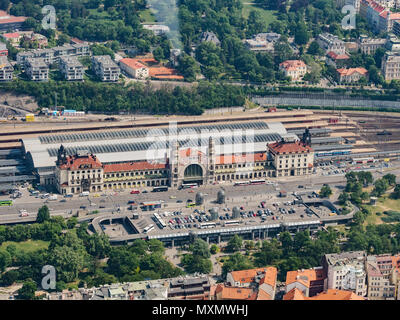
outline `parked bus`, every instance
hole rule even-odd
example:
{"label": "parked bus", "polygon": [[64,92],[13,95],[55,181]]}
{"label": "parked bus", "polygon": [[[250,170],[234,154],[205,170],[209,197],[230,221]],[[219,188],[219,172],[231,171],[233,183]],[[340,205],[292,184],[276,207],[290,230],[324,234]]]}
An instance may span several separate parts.
{"label": "parked bus", "polygon": [[230,220],[232,221],[227,221],[223,224],[226,226],[239,225],[239,221],[237,220]]}
{"label": "parked bus", "polygon": [[248,181],[245,181],[241,182],[236,182],[235,181],[234,186],[243,186],[248,185],[251,183]]}
{"label": "parked bus", "polygon": [[152,211],[156,209],[161,208],[161,201],[149,201],[147,202],[142,202],[141,205],[141,209],[144,211]]}
{"label": "parked bus", "polygon": [[13,201],[11,200],[2,200],[4,201],[0,201],[0,206],[9,206],[13,205]]}
{"label": "parked bus", "polygon": [[180,188],[181,189],[196,188],[198,187],[198,184],[196,183],[190,183],[186,184],[182,184]]}
{"label": "parked bus", "polygon": [[253,185],[261,184],[265,184],[267,182],[264,180],[250,180],[250,184]]}
{"label": "parked bus", "polygon": [[156,223],[162,228],[166,228],[167,226],[163,219],[162,219],[158,213],[154,213],[154,218]]}
{"label": "parked bus", "polygon": [[200,227],[201,229],[214,228],[216,227],[216,223],[210,222],[206,223],[204,223],[200,224]]}
{"label": "parked bus", "polygon": [[154,226],[155,225],[152,224],[148,225],[148,226],[144,228],[143,233],[147,233],[153,230],[154,230]]}
{"label": "parked bus", "polygon": [[163,192],[168,191],[168,187],[166,186],[163,186],[159,187],[154,187],[152,191],[153,192]]}

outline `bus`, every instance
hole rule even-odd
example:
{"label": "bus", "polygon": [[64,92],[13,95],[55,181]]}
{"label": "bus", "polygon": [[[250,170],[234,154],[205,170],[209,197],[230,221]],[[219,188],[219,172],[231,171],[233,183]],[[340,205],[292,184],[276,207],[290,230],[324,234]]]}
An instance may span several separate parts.
{"label": "bus", "polygon": [[188,208],[196,206],[196,204],[194,203],[189,203],[185,206]]}
{"label": "bus", "polygon": [[245,181],[241,182],[236,182],[235,181],[234,186],[243,186],[248,185],[251,183],[248,181]]}
{"label": "bus", "polygon": [[153,230],[154,230],[154,226],[155,225],[152,224],[148,225],[148,226],[144,228],[143,233],[147,233]]}
{"label": "bus", "polygon": [[163,219],[162,219],[158,213],[154,213],[153,216],[154,214],[154,219],[155,221],[162,229],[167,227],[167,226]]}
{"label": "bus", "polygon": [[190,183],[186,184],[182,184],[180,188],[181,189],[196,188],[198,187],[198,184],[196,183]]}
{"label": "bus", "polygon": [[4,201],[0,201],[0,206],[9,206],[13,205],[13,201],[11,200],[2,200]]}
{"label": "bus", "polygon": [[261,184],[265,184],[267,182],[264,180],[250,180],[250,184],[253,185]]}
{"label": "bus", "polygon": [[143,202],[140,204],[143,211],[152,211],[156,209],[161,208],[161,201],[150,201],[146,202]]}
{"label": "bus", "polygon": [[216,223],[210,222],[206,223],[204,223],[200,224],[200,227],[201,229],[214,228],[216,227]]}
{"label": "bus", "polygon": [[152,191],[153,192],[163,192],[168,191],[168,187],[166,186],[163,186],[159,187],[154,187]]}
{"label": "bus", "polygon": [[239,225],[239,221],[237,220],[230,220],[232,221],[227,221],[224,223],[225,225],[226,226]]}

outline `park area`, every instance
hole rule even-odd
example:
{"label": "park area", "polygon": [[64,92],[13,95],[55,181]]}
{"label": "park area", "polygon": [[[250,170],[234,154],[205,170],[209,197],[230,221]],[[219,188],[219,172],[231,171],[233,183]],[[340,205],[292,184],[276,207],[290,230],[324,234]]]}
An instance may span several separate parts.
{"label": "park area", "polygon": [[26,241],[20,242],[9,241],[3,242],[0,246],[0,250],[6,250],[8,246],[12,245],[15,246],[17,252],[23,251],[27,253],[36,251],[42,249],[47,249],[49,244],[49,242],[48,241],[36,240],[30,240]]}
{"label": "park area", "polygon": [[252,10],[257,11],[260,13],[267,25],[267,26],[272,22],[276,20],[277,20],[276,15],[277,11],[273,10],[266,10],[262,8],[257,6],[257,4],[256,4],[250,0],[242,0],[243,8],[242,12],[244,17],[247,19],[249,15]]}

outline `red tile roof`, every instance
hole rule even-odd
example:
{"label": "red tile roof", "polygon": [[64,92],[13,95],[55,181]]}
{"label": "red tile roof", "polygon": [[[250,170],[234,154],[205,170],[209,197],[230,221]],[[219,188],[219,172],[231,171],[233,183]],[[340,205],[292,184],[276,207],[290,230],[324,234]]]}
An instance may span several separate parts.
{"label": "red tile roof", "polygon": [[257,296],[257,292],[254,292],[252,289],[248,288],[226,287],[224,285],[220,284],[216,287],[215,293],[220,299],[227,300],[255,300]]}
{"label": "red tile roof", "polygon": [[66,169],[73,170],[84,169],[85,166],[89,166],[90,169],[102,168],[102,164],[98,158],[94,155],[82,156],[77,156],[73,155],[75,156],[67,156],[67,163],[65,164],[60,165],[60,169]]}
{"label": "red tile roof", "polygon": [[287,71],[296,70],[301,67],[306,67],[306,65],[303,61],[299,60],[287,60],[279,64],[279,66],[284,68]]}
{"label": "red tile roof", "polygon": [[4,24],[20,22],[24,22],[27,18],[27,17],[20,16],[18,17],[7,14],[8,13],[0,9],[0,24]]}
{"label": "red tile roof", "polygon": [[266,153],[264,152],[259,152],[259,153],[240,155],[226,155],[218,156],[216,160],[216,164],[233,164],[240,163],[257,162],[266,161],[267,157]]}
{"label": "red tile roof", "polygon": [[274,287],[276,282],[277,270],[275,267],[267,267],[263,268],[259,268],[244,270],[236,271],[232,271],[231,274],[235,282],[240,282],[241,284],[254,282],[255,278],[258,274],[262,274],[266,276],[264,276],[261,284],[264,283],[268,284]]}
{"label": "red tile roof", "polygon": [[351,75],[355,73],[359,73],[360,74],[365,75],[369,72],[364,68],[360,67],[356,68],[349,68],[347,69],[343,68],[337,69],[337,72],[342,76],[347,76]]}
{"label": "red tile roof", "polygon": [[15,33],[5,33],[1,35],[5,38],[11,39],[12,38],[16,38],[20,37],[20,34],[17,32],[13,32]]}
{"label": "red tile roof", "polygon": [[129,58],[124,58],[120,60],[120,63],[122,63],[126,65],[131,68],[136,70],[137,69],[147,68],[148,67],[139,61],[140,60]]}
{"label": "red tile roof", "polygon": [[301,290],[295,288],[290,291],[284,295],[283,300],[366,300],[362,297],[357,295],[351,291],[340,290],[332,289],[328,289],[327,291],[320,293],[315,296],[311,297],[305,297],[301,291]]}
{"label": "red tile roof", "polygon": [[327,54],[331,59],[336,60],[345,60],[351,58],[346,54],[338,54],[332,51],[328,52]]}
{"label": "red tile roof", "polygon": [[166,168],[166,164],[158,163],[150,163],[146,161],[142,161],[138,162],[123,163],[117,164],[105,164],[104,167],[104,171],[105,173],[114,172],[122,172],[139,170],[164,169]]}
{"label": "red tile roof", "polygon": [[276,154],[280,154],[299,153],[306,153],[311,152],[313,151],[311,147],[304,144],[298,141],[294,142],[289,142],[279,141],[279,142],[268,144],[269,149]]}
{"label": "red tile roof", "polygon": [[311,281],[321,280],[324,279],[323,269],[305,269],[307,270],[288,271],[286,277],[286,285],[293,284],[291,283],[299,282],[301,283],[305,286],[309,288],[310,286]]}

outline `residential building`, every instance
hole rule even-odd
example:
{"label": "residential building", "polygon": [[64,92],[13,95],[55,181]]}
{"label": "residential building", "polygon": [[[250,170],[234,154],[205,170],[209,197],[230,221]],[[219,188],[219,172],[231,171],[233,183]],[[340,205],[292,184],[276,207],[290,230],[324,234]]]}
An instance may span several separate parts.
{"label": "residential building", "polygon": [[12,66],[8,60],[6,56],[0,56],[0,81],[9,81],[13,79],[13,72],[14,70]]}
{"label": "residential building", "polygon": [[22,29],[21,28],[24,22],[27,18],[22,16],[18,16],[18,17],[8,14],[6,11],[0,10],[0,31],[5,31]]}
{"label": "residential building", "polygon": [[386,52],[383,58],[382,59],[381,71],[383,76],[386,81],[390,81],[394,79],[400,79],[400,52],[396,52],[390,51],[392,52]]}
{"label": "residential building", "polygon": [[168,291],[168,298],[173,299],[186,299],[209,300],[210,287],[211,287],[209,279],[206,275],[202,277],[183,277],[171,279],[170,284]]}
{"label": "residential building", "polygon": [[228,287],[222,284],[218,284],[215,289],[214,300],[256,300],[257,296],[257,292],[255,292],[252,288]]}
{"label": "residential building", "polygon": [[364,297],[367,295],[367,279],[365,267],[366,255],[365,251],[353,251],[351,252],[346,252],[335,254],[325,254],[322,260],[322,265],[324,270],[324,274],[326,278],[324,289],[330,289],[352,291],[357,295]]}
{"label": "residential building", "polygon": [[286,279],[286,288],[285,290],[287,294],[295,288],[301,291],[305,297],[311,297],[316,295],[324,290],[324,282],[325,278],[324,271],[322,267],[318,267],[316,268],[303,270],[291,271],[287,272]]}
{"label": "residential building", "polygon": [[313,172],[314,152],[310,146],[310,143],[303,138],[301,141],[294,141],[287,139],[281,139],[283,140],[267,145],[272,159],[272,166],[275,168],[275,177],[307,175]]}
{"label": "residential building", "polygon": [[286,75],[284,76],[290,77],[292,81],[297,81],[302,79],[307,72],[307,67],[305,63],[303,61],[299,60],[287,60],[279,64],[279,69]]}
{"label": "residential building", "polygon": [[336,54],[336,53],[332,51],[327,53],[327,57],[326,62],[327,64],[333,66],[334,68],[338,68],[346,66],[350,58],[347,54]]}
{"label": "residential building", "polygon": [[120,69],[117,64],[113,61],[109,55],[104,55],[102,56],[93,56],[92,59],[92,66],[95,73],[100,79],[102,81],[114,81],[112,82],[118,81],[120,73]]}
{"label": "residential building", "polygon": [[49,78],[49,67],[45,60],[40,58],[27,58],[25,64],[25,72],[31,80],[36,81],[47,81]]}
{"label": "residential building", "polygon": [[16,46],[20,45],[19,44],[19,42],[22,37],[19,32],[14,32],[12,33],[5,33],[1,34],[1,36],[4,40],[9,41],[11,45]]}
{"label": "residential building", "polygon": [[371,38],[365,35],[360,35],[360,36],[357,40],[358,47],[362,53],[370,55],[374,54],[377,48],[384,47],[386,44],[387,39],[381,38]]}
{"label": "residential building", "polygon": [[329,289],[314,296],[310,297],[305,296],[303,292],[297,288],[293,288],[293,289],[284,295],[283,300],[309,300],[313,301],[324,300],[332,300],[330,301],[339,300],[366,300],[362,296],[356,295],[354,292],[350,291],[343,290]]}
{"label": "residential building", "polygon": [[345,54],[345,43],[336,36],[328,33],[323,33],[318,35],[317,42],[320,46],[322,48],[327,52],[331,52],[332,51],[337,54]]}
{"label": "residential building", "polygon": [[400,20],[400,14],[391,12],[389,7],[387,7],[388,3],[385,1],[361,0],[360,5],[360,15],[367,20],[368,23],[374,31],[376,33],[383,33],[392,31],[394,22]]}
{"label": "residential building", "polygon": [[248,39],[244,40],[244,42],[247,48],[252,51],[261,52],[273,52],[274,50],[274,43],[269,41],[258,38],[253,38],[255,39]]}
{"label": "residential building", "polygon": [[165,25],[154,24],[148,25],[150,24],[144,24],[142,25],[144,29],[152,31],[156,36],[162,35],[167,33],[170,32],[170,28],[169,27]]}
{"label": "residential building", "polygon": [[0,42],[0,56],[8,56],[8,51],[7,47],[5,43]]}
{"label": "residential building", "polygon": [[136,79],[145,79],[149,77],[149,69],[147,66],[140,62],[136,59],[128,58],[124,58],[119,61],[119,65],[122,71],[129,75],[130,76]]}
{"label": "residential building", "polygon": [[243,288],[251,288],[257,293],[256,300],[274,300],[276,292],[276,287],[277,269],[274,267],[265,267],[263,268],[259,268],[244,270],[237,271],[233,271],[227,274],[226,282],[230,287]]}
{"label": "residential building", "polygon": [[357,82],[361,79],[363,78],[368,79],[368,71],[364,68],[360,67],[358,68],[341,68],[336,70],[338,75],[338,79],[339,83],[352,83]]}
{"label": "residential building", "polygon": [[[389,51],[400,51],[400,41],[395,34],[389,34],[386,41],[385,48]],[[400,23],[396,21],[394,23],[395,26],[400,26]]]}
{"label": "residential building", "polygon": [[207,32],[203,32],[201,36],[201,42],[211,42],[215,44],[216,46],[220,46],[220,41],[217,36],[216,36],[214,32],[206,31]]}
{"label": "residential building", "polygon": [[73,56],[74,57],[61,57],[59,61],[60,70],[63,75],[64,75],[65,79],[69,81],[74,80],[83,80],[84,71],[84,67],[83,66],[80,62],[77,57]]}

